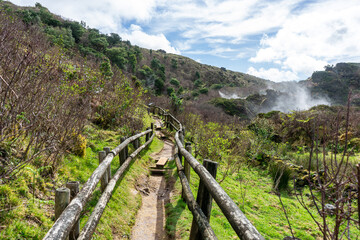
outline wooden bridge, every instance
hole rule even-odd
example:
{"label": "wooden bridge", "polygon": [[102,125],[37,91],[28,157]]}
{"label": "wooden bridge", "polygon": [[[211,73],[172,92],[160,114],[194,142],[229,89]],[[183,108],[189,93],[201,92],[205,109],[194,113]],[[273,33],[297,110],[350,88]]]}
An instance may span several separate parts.
{"label": "wooden bridge", "polygon": [[[56,239],[77,239],[83,240],[91,238],[106,206],[118,181],[124,174],[137,154],[139,153],[151,143],[154,137],[154,125],[152,124],[150,128],[143,132],[127,138],[122,138],[122,143],[112,150],[105,148],[104,151],[99,152],[99,161],[100,163],[79,192],[79,182],[69,182],[66,188],[57,189],[55,199],[55,215],[56,221],[52,227],[47,233],[43,239],[45,240]],[[209,223],[212,199],[214,199],[240,239],[253,240],[264,239],[257,230],[250,222],[234,202],[221,187],[215,179],[217,163],[209,160],[205,160],[202,166],[191,154],[191,145],[184,146],[185,128],[175,117],[160,107],[153,106],[148,109],[163,119],[166,125],[166,127],[176,131],[175,136],[176,149],[174,158],[176,163],[178,173],[182,186],[182,196],[193,215],[193,221],[190,236],[190,240],[201,239],[218,239],[216,236]],[[87,222],[80,233],[79,224],[80,215],[100,180],[101,184],[102,195]],[[190,177],[190,166],[200,176],[200,182],[196,201],[189,185]],[[115,175],[111,177],[110,166],[113,160],[117,155],[119,159],[119,167]],[[135,148],[134,152],[129,155],[128,150],[128,146],[131,142]],[[145,136],[145,143],[140,146],[140,138]],[[158,162],[159,165],[165,165],[161,162]],[[161,160],[166,163],[166,158]],[[184,158],[184,164],[181,162]]]}

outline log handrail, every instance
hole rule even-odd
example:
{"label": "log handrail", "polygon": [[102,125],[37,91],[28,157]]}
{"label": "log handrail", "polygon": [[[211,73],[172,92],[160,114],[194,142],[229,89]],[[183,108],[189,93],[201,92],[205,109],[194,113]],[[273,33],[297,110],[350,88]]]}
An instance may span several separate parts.
{"label": "log handrail", "polygon": [[107,170],[115,156],[122,150],[130,143],[139,138],[153,131],[154,130],[150,129],[143,132],[128,138],[119,145],[109,153],[103,161],[94,171],[87,181],[83,186],[81,190],[65,209],[45,236],[43,240],[60,240],[66,239],[75,223],[79,218],[81,213],[98,183],[103,175]]}
{"label": "log handrail", "polygon": [[86,224],[83,228],[77,240],[85,240],[90,239],[94,232],[99,222],[105,208],[111,196],[117,182],[121,177],[127,169],[132,161],[136,156],[139,153],[149,144],[151,143],[155,135],[156,134],[152,134],[151,138],[143,145],[140,147],[130,155],[117,171],[112,179],[111,179],[102,195],[94,209]]}
{"label": "log handrail", "polygon": [[[194,170],[203,182],[207,189],[210,193],[222,211],[236,233],[240,239],[249,240],[263,240],[264,238],[252,224],[247,218],[244,214],[218,183],[206,169],[203,165],[202,165],[185,149],[181,140],[179,137],[179,133],[183,134],[183,128],[181,123],[173,116],[169,114],[179,125],[179,130],[175,134],[175,139],[177,147],[179,152],[190,165]],[[160,107],[154,106],[154,108],[160,109],[164,112],[167,112]],[[182,170],[182,168],[179,169],[180,165],[177,170]]]}
{"label": "log handrail", "polygon": [[201,233],[204,239],[209,240],[216,240],[218,239],[212,229],[207,218],[196,201],[191,191],[191,189],[188,181],[183,171],[184,171],[183,166],[182,168],[181,162],[178,156],[176,154],[175,158],[175,162],[178,170],[178,173],[184,192],[185,199],[189,209],[192,213]]}

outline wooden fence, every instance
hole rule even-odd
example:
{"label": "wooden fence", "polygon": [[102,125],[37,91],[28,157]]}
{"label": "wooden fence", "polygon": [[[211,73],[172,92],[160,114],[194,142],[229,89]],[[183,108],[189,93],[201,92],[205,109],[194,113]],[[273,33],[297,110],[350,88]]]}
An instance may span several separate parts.
{"label": "wooden fence", "polygon": [[[117,182],[128,168],[131,162],[139,152],[145,148],[154,139],[153,126],[147,130],[126,139],[123,138],[121,144],[112,150],[105,148],[105,151],[99,152],[99,159],[100,163],[78,193],[78,185],[71,183],[67,184],[67,186],[72,188],[72,192],[67,188],[57,189],[55,203],[56,201],[55,213],[56,221],[50,230],[48,231],[43,240],[53,240],[66,239],[70,236],[70,240],[75,239],[90,239],[95,230],[97,225],[114,189]],[[101,179],[101,183],[102,195],[82,231],[79,234],[79,220],[81,213],[97,185]],[[113,177],[110,176],[110,166],[112,161],[116,155],[119,155],[119,168]],[[133,143],[135,150],[129,157],[128,153],[128,144]],[[140,146],[140,137],[146,135],[146,141],[144,145]],[[71,197],[72,199],[70,203],[70,192],[73,193]],[[73,188],[70,186],[76,186]]]}
{"label": "wooden fence", "polygon": [[[194,219],[190,235],[190,240],[199,239],[217,239],[209,223],[211,208],[211,198],[213,198],[218,205],[240,239],[249,240],[259,240],[264,238],[251,223],[242,212],[239,208],[223,189],[215,179],[217,163],[207,160],[204,161],[204,166],[199,163],[191,154],[191,146],[189,145],[184,149],[184,143],[185,129],[179,121],[172,115],[160,107],[153,106],[150,111],[164,118],[167,128],[176,129],[175,138],[177,149],[177,153],[175,157],[177,167],[183,190],[183,197],[193,215]],[[198,192],[198,196],[196,201],[191,191],[189,183],[190,179],[190,165],[200,178],[200,184]],[[184,167],[182,164],[182,159],[184,156]]]}

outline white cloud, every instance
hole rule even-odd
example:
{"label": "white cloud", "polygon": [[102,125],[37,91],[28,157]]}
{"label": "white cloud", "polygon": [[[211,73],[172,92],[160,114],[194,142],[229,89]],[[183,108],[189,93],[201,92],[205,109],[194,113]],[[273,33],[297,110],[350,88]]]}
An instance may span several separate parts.
{"label": "white cloud", "polygon": [[49,0],[10,0],[14,3],[20,5],[30,5],[34,6],[36,2],[40,3],[51,11],[68,18],[79,21],[85,21],[90,27],[99,28],[104,32],[115,32],[122,28],[122,22],[134,20],[134,21],[143,23],[151,20],[154,14],[157,1],[155,0],[104,0],[100,1],[96,0],[76,0],[78,1],[68,0],[55,1]]}
{"label": "white cloud", "polygon": [[275,82],[290,81],[299,80],[299,78],[297,74],[291,71],[287,70],[282,71],[276,68],[272,68],[268,69],[261,68],[258,70],[253,67],[250,67],[247,72],[247,74],[253,75],[258,77],[270,80]]}
{"label": "white cloud", "polygon": [[141,27],[137,25],[131,25],[130,29],[126,33],[122,33],[123,39],[128,40],[133,44],[141,46],[146,48],[158,50],[159,49],[165,50],[167,52],[171,53],[180,54],[179,50],[171,46],[171,44],[163,34],[161,34],[151,35],[144,32],[143,32]]}
{"label": "white cloud", "polygon": [[360,6],[359,1],[355,0],[341,1],[333,0],[329,0],[310,5],[301,12],[286,20],[274,36],[270,37],[264,35],[260,42],[260,48],[254,57],[250,58],[250,61],[256,63],[269,62],[281,64],[282,72],[288,70],[296,74],[309,75],[316,70],[322,70],[326,64],[342,61],[360,61],[360,49],[356,43],[360,43],[360,20],[359,16]]}
{"label": "white cloud", "polygon": [[[279,68],[252,70],[259,75],[278,77],[269,79],[288,79],[311,74],[315,70],[321,70],[325,64],[333,64],[340,61],[360,61],[360,7],[359,0],[317,0],[313,1],[303,0],[205,0],[201,1],[185,0],[85,0],[72,1],[68,0],[57,1],[45,0],[10,0],[16,4],[25,5],[34,5],[36,1],[58,14],[78,21],[83,20],[91,27],[99,28],[104,33],[115,32],[120,34],[123,39],[128,39],[133,43],[143,47],[158,49],[163,49],[167,52],[197,54],[196,59],[205,54],[225,58],[235,61],[249,57],[248,61],[255,63],[269,63]],[[240,62],[239,66],[249,66]],[[172,43],[167,39],[176,39]]]}

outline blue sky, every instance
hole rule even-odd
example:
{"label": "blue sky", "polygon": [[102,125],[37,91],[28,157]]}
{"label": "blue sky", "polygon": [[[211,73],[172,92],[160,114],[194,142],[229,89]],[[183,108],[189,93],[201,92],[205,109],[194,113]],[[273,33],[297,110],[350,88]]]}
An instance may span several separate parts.
{"label": "blue sky", "polygon": [[310,76],[313,71],[320,70],[327,64],[334,64],[338,62],[360,62],[360,0],[225,0],[221,1],[215,0],[194,1],[186,0],[81,0],[74,1],[66,0],[59,1],[47,0],[10,0],[15,4],[23,6],[34,6],[35,2],[39,2],[53,12],[66,18],[86,22],[89,27],[100,29],[104,33],[117,32],[122,38],[142,47],[156,49],[161,49],[186,56],[202,63],[251,74],[256,76],[275,81],[303,80]]}

